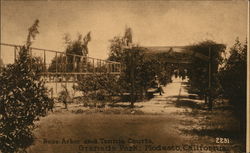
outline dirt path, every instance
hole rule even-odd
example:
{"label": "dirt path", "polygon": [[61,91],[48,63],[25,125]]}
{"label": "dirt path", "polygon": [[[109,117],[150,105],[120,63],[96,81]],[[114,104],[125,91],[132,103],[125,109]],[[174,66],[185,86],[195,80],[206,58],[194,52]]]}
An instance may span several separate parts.
{"label": "dirt path", "polygon": [[[124,153],[132,151],[134,153],[165,153],[167,152],[172,153],[176,152],[195,153],[212,152],[208,150],[204,150],[204,147],[214,147],[218,146],[215,142],[215,138],[194,135],[183,132],[185,130],[191,130],[200,126],[201,125],[195,125],[200,122],[201,117],[192,115],[192,108],[188,107],[179,107],[178,104],[179,104],[188,97],[185,87],[181,80],[175,79],[173,82],[164,88],[165,93],[161,96],[156,95],[152,100],[143,102],[136,103],[136,109],[145,113],[141,114],[134,114],[133,110],[128,114],[115,114],[95,113],[87,114],[83,113],[77,114],[67,111],[51,114],[37,123],[38,128],[34,132],[36,139],[35,144],[28,149],[28,153],[81,153],[85,152],[96,153]],[[203,146],[202,151],[196,148]],[[228,152],[226,151],[217,151],[215,152]],[[196,100],[198,104],[200,101]]]}
{"label": "dirt path", "polygon": [[159,114],[165,114],[169,115],[173,112],[180,112],[185,111],[185,109],[176,107],[174,103],[178,100],[179,96],[184,96],[188,94],[184,91],[182,83],[183,83],[183,80],[179,79],[174,79],[173,82],[164,87],[163,88],[164,92],[162,95],[156,94],[155,93],[155,97],[149,101],[148,101],[137,103],[136,104],[140,109],[141,110],[146,113]]}

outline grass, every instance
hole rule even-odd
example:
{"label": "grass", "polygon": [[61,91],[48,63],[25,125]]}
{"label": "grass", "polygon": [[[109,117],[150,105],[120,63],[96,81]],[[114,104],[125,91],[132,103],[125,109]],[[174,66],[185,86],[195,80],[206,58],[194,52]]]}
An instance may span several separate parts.
{"label": "grass", "polygon": [[[198,143],[202,141],[208,140],[212,143],[214,143],[216,138],[229,138],[232,144],[229,144],[230,148],[233,152],[239,153],[244,152],[244,137],[240,129],[240,121],[235,117],[232,106],[231,106],[226,102],[222,104],[220,103],[214,103],[214,107],[212,111],[206,110],[204,103],[197,102],[194,98],[181,97],[176,103],[176,107],[189,108],[185,112],[181,113],[187,117],[183,120],[179,121],[183,124],[179,129],[182,133],[194,137],[198,136],[198,139],[194,140],[194,142]],[[187,120],[188,117],[191,120]]]}
{"label": "grass", "polygon": [[212,128],[214,129],[203,128],[205,129],[198,129],[186,130],[184,129],[181,131],[187,134],[189,134],[201,136],[207,136],[215,138],[220,137],[225,138],[236,139],[240,139],[240,136],[235,133],[238,133],[237,129],[236,131],[232,130],[226,130],[222,128],[220,129]]}
{"label": "grass", "polygon": [[176,101],[176,107],[186,107],[194,109],[199,109],[204,108],[202,106],[204,105],[200,104],[199,104],[193,101],[189,100],[178,100],[180,101]]}
{"label": "grass", "polygon": [[[44,119],[39,122],[39,128],[34,132],[37,138],[35,145],[31,146],[28,150],[29,153],[70,153],[79,152],[78,145],[65,145],[59,144],[55,145],[51,144],[52,145],[44,144],[42,143],[43,139],[58,140],[60,141],[63,138],[67,138],[84,140],[91,139],[98,139],[102,138],[109,139],[121,139],[126,141],[129,138],[140,140],[143,139],[149,139],[156,145],[160,144],[165,145],[174,143],[175,144],[182,144],[183,140],[181,136],[177,136],[178,134],[176,129],[171,127],[175,125],[175,121],[172,118],[161,115],[144,115],[118,114],[112,115],[96,113],[92,114],[83,114],[85,115],[77,114],[71,114],[70,112],[67,114],[63,114],[51,115]],[[143,151],[144,144],[137,144]],[[116,151],[121,153],[125,153],[129,151]],[[118,147],[118,144],[114,144],[112,145]],[[125,143],[127,146],[132,144]],[[136,152],[142,152],[141,150]]]}

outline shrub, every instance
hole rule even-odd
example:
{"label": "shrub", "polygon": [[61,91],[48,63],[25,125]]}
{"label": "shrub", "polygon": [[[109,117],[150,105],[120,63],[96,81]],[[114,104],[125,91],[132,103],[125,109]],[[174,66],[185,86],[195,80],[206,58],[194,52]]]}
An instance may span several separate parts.
{"label": "shrub", "polygon": [[67,107],[69,102],[72,100],[72,99],[68,90],[66,86],[64,85],[62,86],[63,90],[59,93],[59,99],[58,97],[59,101],[61,101],[64,105],[66,110],[67,109],[69,108]]}
{"label": "shrub", "polygon": [[[19,150],[23,150],[32,144],[34,140],[31,130],[34,128],[34,121],[39,120],[39,116],[45,116],[47,112],[53,105],[53,100],[47,96],[47,90],[44,85],[44,82],[41,82],[39,76],[36,74],[40,71],[36,69],[29,63],[37,61],[29,55],[29,47],[32,43],[27,43],[28,45],[21,48],[19,54],[17,61],[13,64],[9,65],[5,68],[4,67],[0,75],[0,115],[0,151],[4,153],[13,153]],[[29,32],[32,33],[32,28]],[[33,36],[31,33],[29,36]]]}
{"label": "shrub", "polygon": [[113,95],[115,95],[119,94],[120,89],[118,88],[120,87],[118,82],[119,80],[119,78],[113,75],[107,73],[105,74],[100,74],[84,75],[83,77],[79,78],[79,82],[78,83],[74,88],[75,89],[82,92],[83,95],[86,101],[93,100],[101,101],[110,100]]}
{"label": "shrub", "polygon": [[223,91],[223,96],[228,99],[229,99],[230,105],[231,103],[234,107],[234,111],[236,115],[240,122],[240,127],[242,136],[245,136],[246,130],[246,121],[247,89],[247,41],[243,46],[237,38],[236,41],[234,45],[230,48],[230,55],[225,64],[221,69],[220,74],[220,80]]}

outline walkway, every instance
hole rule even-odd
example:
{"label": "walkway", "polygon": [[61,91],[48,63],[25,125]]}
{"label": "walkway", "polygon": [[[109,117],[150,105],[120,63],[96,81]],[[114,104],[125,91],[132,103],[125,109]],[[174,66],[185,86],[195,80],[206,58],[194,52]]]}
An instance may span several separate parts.
{"label": "walkway", "polygon": [[159,114],[168,114],[174,112],[178,112],[185,111],[185,109],[176,107],[175,104],[175,103],[181,95],[182,96],[188,96],[188,94],[186,90],[184,89],[185,85],[182,84],[185,82],[186,82],[186,80],[182,80],[178,78],[173,78],[173,82],[164,87],[163,88],[163,89],[165,93],[161,96],[157,93],[154,98],[153,98],[149,101],[142,102],[138,103],[135,105],[141,108],[139,109],[146,113]]}

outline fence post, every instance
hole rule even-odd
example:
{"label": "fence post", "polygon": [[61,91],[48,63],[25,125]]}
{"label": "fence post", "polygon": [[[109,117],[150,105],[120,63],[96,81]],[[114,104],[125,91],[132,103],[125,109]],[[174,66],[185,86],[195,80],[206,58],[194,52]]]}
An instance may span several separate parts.
{"label": "fence post", "polygon": [[32,70],[32,59],[33,61],[32,54],[32,48],[27,48],[29,49],[30,57],[30,67]]}
{"label": "fence post", "polygon": [[106,68],[107,66],[107,73],[110,73],[109,64],[110,63],[106,61],[106,66],[107,64]]}
{"label": "fence post", "polygon": [[93,59],[92,63],[93,61],[93,73],[95,73],[95,65],[94,61],[95,62],[93,57],[92,61]]}
{"label": "fence post", "polygon": [[55,77],[54,79],[56,87],[56,96],[58,92],[57,87],[57,81]]}
{"label": "fence post", "polygon": [[57,70],[58,67],[58,63],[57,52],[56,53],[56,75],[58,71],[58,68]]}
{"label": "fence post", "polygon": [[44,75],[46,72],[46,53],[44,49],[43,53],[44,51],[44,65],[43,63],[44,69]]}
{"label": "fence post", "polygon": [[[68,57],[66,53],[65,55],[65,73],[67,73],[68,67]],[[65,77],[68,78],[68,76]]]}
{"label": "fence post", "polygon": [[75,55],[73,55],[73,63],[72,61],[73,67],[73,72],[75,72]]}
{"label": "fence post", "polygon": [[14,62],[18,61],[16,59],[16,53],[17,47],[15,45],[14,50]]}

